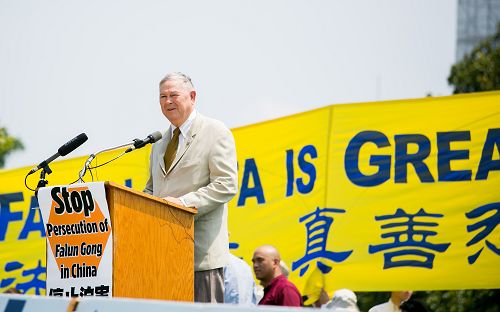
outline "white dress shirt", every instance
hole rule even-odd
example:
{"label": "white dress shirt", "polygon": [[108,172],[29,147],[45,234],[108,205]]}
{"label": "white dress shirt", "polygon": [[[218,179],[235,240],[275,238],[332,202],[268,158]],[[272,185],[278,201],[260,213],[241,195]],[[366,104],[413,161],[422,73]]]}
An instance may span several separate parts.
{"label": "white dress shirt", "polygon": [[[177,152],[181,151],[184,149],[187,136],[193,122],[196,117],[197,113],[198,112],[194,109],[191,113],[186,121],[179,127],[180,131],[179,140],[177,150]],[[171,138],[173,137],[173,133],[176,127],[172,125],[171,125],[169,129],[170,137]]]}
{"label": "white dress shirt", "polygon": [[396,305],[389,299],[389,301],[385,303],[373,307],[367,312],[401,312],[400,308]]}

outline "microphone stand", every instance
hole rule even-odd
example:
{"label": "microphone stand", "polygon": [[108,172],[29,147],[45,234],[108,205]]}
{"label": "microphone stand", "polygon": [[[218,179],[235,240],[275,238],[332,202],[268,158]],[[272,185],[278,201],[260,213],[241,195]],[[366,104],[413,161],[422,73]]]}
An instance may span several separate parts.
{"label": "microphone stand", "polygon": [[91,154],[86,161],[82,169],[79,174],[79,179],[76,181],[79,183],[83,183],[83,177],[86,173],[86,172],[94,158],[99,154],[103,153],[104,152],[110,151],[121,148],[134,146],[133,145],[133,143],[128,143],[117,146],[101,150],[94,154]]}
{"label": "microphone stand", "polygon": [[37,199],[38,191],[39,189],[45,187],[48,183],[48,181],[46,179],[46,174],[51,174],[52,172],[52,171],[48,165],[49,164],[45,164],[40,173],[40,176],[39,181],[35,190],[35,196]]}

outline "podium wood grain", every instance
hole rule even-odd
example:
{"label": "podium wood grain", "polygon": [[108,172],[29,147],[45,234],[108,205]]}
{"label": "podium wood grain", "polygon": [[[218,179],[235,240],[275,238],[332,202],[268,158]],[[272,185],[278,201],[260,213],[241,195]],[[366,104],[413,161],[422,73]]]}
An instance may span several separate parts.
{"label": "podium wood grain", "polygon": [[113,296],[118,297],[141,298],[183,301],[194,301],[194,216],[196,209],[177,205],[141,192],[136,191],[110,182],[106,182],[106,195],[110,211],[113,239]]}

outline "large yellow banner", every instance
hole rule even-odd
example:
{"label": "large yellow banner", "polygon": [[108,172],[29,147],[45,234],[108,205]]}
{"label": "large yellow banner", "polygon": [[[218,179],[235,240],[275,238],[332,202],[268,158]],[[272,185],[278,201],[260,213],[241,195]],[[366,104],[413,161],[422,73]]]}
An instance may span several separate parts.
{"label": "large yellow banner", "polygon": [[[422,290],[500,288],[500,233],[498,227],[500,214],[500,92],[362,104],[337,105],[233,130],[237,145],[240,191],[230,203],[229,213],[230,247],[233,253],[251,264],[253,249],[264,244],[274,244],[291,270],[290,278],[304,295],[314,296],[313,292],[324,287],[328,292],[340,288],[362,291],[411,289]],[[30,168],[0,171],[0,291],[10,287],[16,287],[32,293],[43,292],[45,261],[44,231],[32,192],[24,188],[24,177]],[[94,180],[110,180],[141,190],[145,184],[149,150],[143,149],[127,155],[95,172]],[[48,185],[71,183],[76,177],[86,158],[76,158],[53,163]],[[29,178],[28,185],[36,186],[36,177]],[[99,162],[103,162],[114,156],[106,153]]]}

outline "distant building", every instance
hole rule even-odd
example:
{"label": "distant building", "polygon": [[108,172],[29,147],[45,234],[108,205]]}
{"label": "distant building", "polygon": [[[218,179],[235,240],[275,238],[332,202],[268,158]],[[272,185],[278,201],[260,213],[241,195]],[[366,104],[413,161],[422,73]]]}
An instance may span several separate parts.
{"label": "distant building", "polygon": [[456,60],[458,61],[462,59],[465,54],[470,52],[481,40],[495,33],[498,21],[500,22],[500,0],[458,0],[457,29],[457,41]]}

